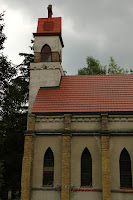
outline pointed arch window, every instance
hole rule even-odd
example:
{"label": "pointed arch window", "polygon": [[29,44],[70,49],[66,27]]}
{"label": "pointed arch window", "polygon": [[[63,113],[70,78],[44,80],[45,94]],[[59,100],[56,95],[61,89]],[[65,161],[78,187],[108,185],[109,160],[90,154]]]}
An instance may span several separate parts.
{"label": "pointed arch window", "polygon": [[88,149],[86,148],[85,148],[82,154],[81,159],[81,186],[92,186],[92,160],[91,155]]}
{"label": "pointed arch window", "polygon": [[51,47],[50,49],[49,45],[45,44],[42,48],[41,53],[41,62],[51,62],[51,54],[52,56],[51,51]]}
{"label": "pointed arch window", "polygon": [[43,185],[47,185],[51,186],[53,185],[54,175],[54,156],[52,151],[50,147],[49,147],[46,152],[44,156],[44,160],[43,175]]}
{"label": "pointed arch window", "polygon": [[119,165],[120,163],[120,187],[132,187],[132,180],[131,165],[131,161],[130,156],[127,150],[124,148],[121,153],[120,156]]}

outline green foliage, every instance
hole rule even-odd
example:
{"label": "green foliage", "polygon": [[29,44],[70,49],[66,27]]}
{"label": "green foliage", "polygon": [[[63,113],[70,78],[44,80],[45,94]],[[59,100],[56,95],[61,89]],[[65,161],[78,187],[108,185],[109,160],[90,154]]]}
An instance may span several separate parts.
{"label": "green foliage", "polygon": [[[0,200],[4,200],[7,199],[8,190],[12,190],[13,199],[20,196],[21,175],[22,167],[23,148],[24,144],[24,131],[26,130],[27,114],[27,107],[26,103],[28,102],[28,96],[29,74],[29,68],[30,62],[32,62],[34,58],[32,54],[21,54],[21,56],[24,56],[24,60],[20,65],[16,66],[12,64],[2,52],[0,54],[0,160],[1,158],[0,165]],[[4,25],[2,24],[4,15],[0,14],[1,31],[0,34],[0,50],[2,50],[4,42],[6,38],[2,31],[3,31]]]}
{"label": "green foliage", "polygon": [[18,66],[20,74],[15,80],[17,85],[21,88],[22,95],[24,99],[23,98],[23,103],[27,103],[28,102],[29,86],[30,69],[30,63],[34,61],[34,55],[32,54],[22,53],[18,54],[23,57],[24,57],[24,58],[23,62],[19,65]]}
{"label": "green foliage", "polygon": [[128,72],[128,70],[126,70],[123,68],[122,68],[116,64],[115,59],[114,61],[113,57],[110,57],[108,70],[108,74],[127,74]]}
{"label": "green foliage", "polygon": [[[126,70],[123,68],[122,68],[116,64],[115,59],[114,61],[113,57],[110,57],[108,68],[106,67],[108,66],[102,66],[99,60],[96,59],[91,56],[92,57],[87,57],[86,61],[87,63],[87,67],[82,68],[78,70],[78,75],[95,75],[110,74],[127,74],[128,72],[128,70]],[[130,70],[130,73],[132,73],[132,70]]]}
{"label": "green foliage", "polygon": [[27,114],[25,113],[21,113],[13,112],[13,111],[8,115],[4,115],[4,117],[2,121],[1,128],[3,134],[4,140],[2,145],[1,146],[0,158],[4,161],[4,170],[3,174],[5,185],[4,190],[6,193],[7,194],[0,194],[0,198],[1,196],[2,195],[3,199],[5,199],[5,195],[7,195],[8,190],[12,190],[13,194],[17,192],[18,190],[20,194],[21,175],[22,163],[23,150],[24,132],[26,128],[26,120]]}
{"label": "green foliage", "polygon": [[130,73],[133,74],[133,70],[131,69],[130,68]]}
{"label": "green foliage", "polygon": [[2,109],[0,111],[1,116],[3,116],[3,115],[6,110],[4,107],[6,105],[5,101],[10,91],[10,89],[12,86],[12,80],[15,76],[16,75],[16,71],[15,67],[11,64],[11,62],[7,60],[7,56],[6,58],[3,54],[0,54],[0,106]]}
{"label": "green foliage", "polygon": [[91,57],[88,56],[86,60],[87,64],[87,67],[85,67],[81,69],[78,70],[78,75],[95,75],[102,74],[106,74],[106,66],[102,66],[99,61],[100,60],[94,59],[91,55]]}
{"label": "green foliage", "polygon": [[1,189],[4,185],[3,174],[4,169],[3,162],[4,161],[0,160],[0,192],[2,192]]}
{"label": "green foliage", "polygon": [[4,23],[3,25],[4,17],[3,19],[4,15],[4,11],[3,13],[0,13],[0,50],[2,50],[4,48],[3,45],[6,38],[5,34],[3,33],[4,27]]}

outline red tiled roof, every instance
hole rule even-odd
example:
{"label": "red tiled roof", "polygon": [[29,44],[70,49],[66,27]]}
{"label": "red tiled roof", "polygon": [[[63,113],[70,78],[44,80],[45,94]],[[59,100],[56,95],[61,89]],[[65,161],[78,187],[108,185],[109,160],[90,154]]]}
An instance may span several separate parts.
{"label": "red tiled roof", "polygon": [[62,47],[64,47],[64,45],[61,32],[61,17],[57,17],[59,18],[39,18],[38,20],[37,33],[33,33],[34,36],[53,36],[51,35],[55,36],[59,36],[61,43]]}
{"label": "red tiled roof", "polygon": [[37,33],[40,33],[53,34],[51,33],[56,34],[61,34],[61,17],[57,17],[59,18],[39,18],[38,21]]}
{"label": "red tiled roof", "polygon": [[61,112],[65,113],[76,112],[99,112],[122,111],[133,111],[133,74],[126,75],[98,75],[88,76],[84,75],[80,76],[76,75],[77,76],[63,76],[61,81],[60,88],[49,89],[43,88],[39,90],[32,109],[32,113],[50,113]]}

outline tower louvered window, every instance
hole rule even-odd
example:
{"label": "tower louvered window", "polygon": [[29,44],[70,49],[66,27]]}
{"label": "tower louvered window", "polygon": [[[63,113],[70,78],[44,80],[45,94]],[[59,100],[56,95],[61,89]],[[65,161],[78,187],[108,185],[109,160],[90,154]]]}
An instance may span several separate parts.
{"label": "tower louvered window", "polygon": [[51,47],[50,49],[49,44],[48,46],[47,44],[43,46],[41,53],[41,62],[51,62],[51,54],[52,56],[51,51]]}
{"label": "tower louvered window", "polygon": [[85,148],[82,154],[81,159],[81,186],[92,186],[92,160],[91,155],[88,149],[86,148]]}
{"label": "tower louvered window", "polygon": [[132,178],[131,167],[131,163],[130,156],[127,150],[124,148],[121,153],[119,162],[120,164],[120,187],[132,187]]}
{"label": "tower louvered window", "polygon": [[52,151],[50,147],[49,147],[46,152],[44,158],[44,162],[43,177],[43,185],[48,185],[52,186],[53,185],[54,175],[54,156]]}

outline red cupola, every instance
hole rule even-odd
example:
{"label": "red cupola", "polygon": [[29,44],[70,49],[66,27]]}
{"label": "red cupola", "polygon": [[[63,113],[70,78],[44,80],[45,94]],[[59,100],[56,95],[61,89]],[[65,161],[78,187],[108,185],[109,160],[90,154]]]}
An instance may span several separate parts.
{"label": "red cupola", "polygon": [[64,46],[61,34],[61,17],[52,18],[53,13],[52,10],[52,5],[49,5],[48,8],[48,18],[39,18],[38,20],[37,33],[34,33],[34,36],[59,36],[60,38],[60,40],[61,42],[63,48]]}

